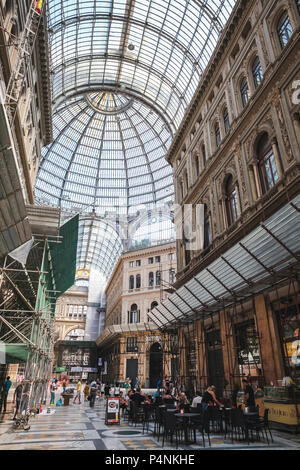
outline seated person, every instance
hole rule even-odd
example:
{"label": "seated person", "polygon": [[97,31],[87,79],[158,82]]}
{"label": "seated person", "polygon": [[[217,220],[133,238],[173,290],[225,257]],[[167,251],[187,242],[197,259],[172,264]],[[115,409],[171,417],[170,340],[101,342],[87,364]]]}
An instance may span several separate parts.
{"label": "seated person", "polygon": [[202,400],[201,392],[200,391],[196,391],[196,395],[193,400],[192,403],[192,408],[197,408],[197,405],[200,404],[201,404]]}
{"label": "seated person", "polygon": [[137,406],[139,406],[144,402],[145,398],[142,394],[141,391],[137,390],[132,394],[130,398]]}
{"label": "seated person", "polygon": [[166,404],[174,404],[174,398],[171,394],[169,390],[166,390],[166,393],[163,395],[162,400],[163,398],[163,403]]}
{"label": "seated person", "polygon": [[181,391],[178,395],[177,402],[177,409],[185,409],[185,407],[189,404],[187,398],[186,394],[182,392]]}

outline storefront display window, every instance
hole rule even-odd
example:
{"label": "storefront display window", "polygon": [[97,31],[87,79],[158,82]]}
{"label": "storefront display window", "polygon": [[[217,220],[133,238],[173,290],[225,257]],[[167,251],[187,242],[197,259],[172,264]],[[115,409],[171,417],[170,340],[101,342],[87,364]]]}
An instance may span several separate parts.
{"label": "storefront display window", "polygon": [[237,355],[239,367],[239,372],[242,377],[249,377],[251,382],[258,387],[264,386],[263,385],[262,366],[261,365],[259,350],[258,335],[255,326],[254,320],[253,320],[239,324],[235,326]]}
{"label": "storefront display window", "polygon": [[281,342],[284,361],[287,374],[298,384],[300,384],[300,305],[291,305],[276,312]]}

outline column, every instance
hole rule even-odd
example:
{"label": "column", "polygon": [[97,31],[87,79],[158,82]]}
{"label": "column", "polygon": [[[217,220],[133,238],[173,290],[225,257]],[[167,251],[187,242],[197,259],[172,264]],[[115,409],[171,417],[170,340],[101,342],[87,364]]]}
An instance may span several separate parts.
{"label": "column", "polygon": [[236,350],[234,346],[234,339],[233,330],[234,326],[232,325],[230,317],[230,313],[225,311],[220,311],[220,330],[221,334],[222,348],[224,368],[224,376],[228,383],[233,390],[235,384],[240,385],[239,377],[233,377],[238,375],[239,373],[237,356],[236,354]]}
{"label": "column", "polygon": [[254,171],[254,176],[257,190],[258,196],[259,199],[262,195],[261,185],[260,180],[259,173],[258,164],[257,160],[253,160],[252,163]]}
{"label": "column", "polygon": [[274,335],[275,328],[272,315],[271,317],[267,308],[264,295],[255,296],[256,323],[257,331],[259,335],[260,355],[265,381],[266,384],[270,384],[271,380],[276,385],[278,379],[282,379],[283,370],[280,364],[281,350],[280,345]]}
{"label": "column", "polygon": [[223,221],[223,225],[225,231],[228,227],[228,224],[226,212],[226,209],[225,196],[222,196],[221,203],[222,209]]}
{"label": "column", "polygon": [[282,167],[278,149],[277,139],[275,138],[274,137],[271,141],[272,148],[274,155],[277,169],[280,180],[281,179],[283,175]]}
{"label": "column", "polygon": [[250,165],[248,168],[250,180],[250,184],[253,198],[254,201],[256,201],[258,197],[257,186],[256,186],[254,170],[253,165]]}
{"label": "column", "polygon": [[238,184],[235,184],[235,189],[237,197],[238,212],[238,216],[240,217],[242,213],[241,201],[239,188]]}

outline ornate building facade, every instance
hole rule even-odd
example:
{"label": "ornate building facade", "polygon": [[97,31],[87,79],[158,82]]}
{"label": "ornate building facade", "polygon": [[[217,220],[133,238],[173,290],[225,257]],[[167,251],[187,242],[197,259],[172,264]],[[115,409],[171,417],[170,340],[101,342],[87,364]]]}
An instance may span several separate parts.
{"label": "ornate building facade", "polygon": [[[196,209],[198,204],[202,209],[201,229],[203,236],[199,249],[192,249],[192,238],[184,236],[177,240],[177,280],[175,286],[182,301],[173,296],[160,307],[162,315],[154,309],[151,318],[162,329],[178,328],[179,340],[181,382],[192,389],[214,383],[220,393],[229,385],[231,389],[241,386],[241,379],[247,375],[257,385],[280,385],[284,375],[292,375],[296,381],[300,380],[299,358],[295,349],[299,334],[299,237],[297,233],[299,221],[300,165],[300,0],[274,1],[255,0],[238,2],[211,58],[192,101],[170,147],[167,158],[173,169],[177,204],[182,208],[193,208],[191,222],[193,233],[197,232]],[[289,264],[289,272],[284,272],[284,260]],[[184,320],[189,317],[194,321],[191,325]]]}
{"label": "ornate building facade", "polygon": [[147,387],[156,387],[157,381],[163,374],[163,355],[164,349],[163,338],[153,323],[149,321],[148,313],[173,291],[172,285],[175,281],[176,265],[176,256],[175,243],[174,242],[127,252],[120,257],[106,288],[106,310],[105,329],[96,341],[99,348],[99,355],[102,360],[102,372],[103,380],[112,383],[117,380],[124,383],[127,377],[135,381],[138,377],[139,383]]}

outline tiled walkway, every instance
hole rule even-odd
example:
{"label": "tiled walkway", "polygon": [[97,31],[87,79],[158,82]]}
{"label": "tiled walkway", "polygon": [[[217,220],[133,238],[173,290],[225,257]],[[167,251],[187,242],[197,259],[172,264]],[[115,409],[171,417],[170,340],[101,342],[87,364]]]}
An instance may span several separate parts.
{"label": "tiled walkway", "polygon": [[[121,420],[121,425],[106,426],[104,420],[104,403],[102,399],[95,402],[95,407],[91,409],[88,402],[64,407],[54,408],[54,413],[49,415],[45,414],[38,415],[30,421],[31,427],[29,431],[12,431],[12,424],[11,415],[4,421],[0,422],[0,450],[21,450],[25,449],[36,450],[144,450],[157,450],[162,449],[161,444],[152,434],[153,427],[151,425],[148,433],[143,434],[141,425],[129,426]],[[231,440],[225,441],[222,436],[211,435],[212,450],[221,449],[244,449],[257,450],[261,449],[280,450],[300,450],[299,437],[286,434],[281,438],[279,432],[273,432],[274,442],[268,446],[262,442],[248,443],[237,442],[232,445]],[[199,450],[203,449],[199,435],[197,439],[198,445],[180,446],[179,449]],[[169,450],[177,448],[168,442],[164,449]],[[210,449],[207,442],[206,450]]]}

